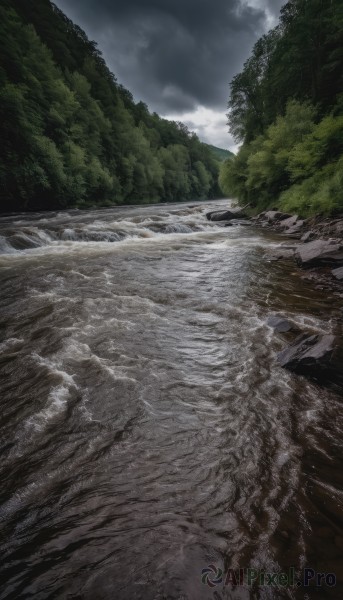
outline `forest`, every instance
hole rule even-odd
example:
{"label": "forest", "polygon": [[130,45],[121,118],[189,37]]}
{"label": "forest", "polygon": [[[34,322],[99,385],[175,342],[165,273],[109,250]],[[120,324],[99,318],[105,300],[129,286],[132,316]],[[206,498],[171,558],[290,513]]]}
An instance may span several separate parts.
{"label": "forest", "polygon": [[151,114],[144,103],[134,101],[132,94],[120,84],[108,68],[95,42],[89,40],[84,32],[74,24],[49,0],[1,0],[0,15],[0,176],[1,199],[0,211],[43,210],[72,207],[106,206],[208,198],[221,196],[218,180],[220,159],[183,124],[162,119],[155,113]]}
{"label": "forest", "polygon": [[306,216],[317,214],[329,215],[343,212],[343,0],[291,0],[282,8],[279,24],[257,42],[241,73],[237,74],[231,82],[228,119],[231,132],[241,148],[234,159],[224,162],[220,174],[220,184],[227,194],[238,198],[240,202],[250,203],[253,212],[258,212],[267,208],[274,208]]}

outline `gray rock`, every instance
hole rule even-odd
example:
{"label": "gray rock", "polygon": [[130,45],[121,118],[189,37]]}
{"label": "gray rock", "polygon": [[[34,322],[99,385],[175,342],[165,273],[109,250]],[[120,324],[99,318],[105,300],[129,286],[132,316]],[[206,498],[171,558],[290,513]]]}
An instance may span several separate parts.
{"label": "gray rock", "polygon": [[289,217],[282,221],[281,226],[283,229],[287,229],[294,226],[298,220],[298,216],[296,215],[292,215],[294,216]]}
{"label": "gray rock", "polygon": [[278,249],[274,249],[272,253],[268,256],[269,260],[273,260],[273,261],[285,259],[293,259],[294,257],[294,250],[285,248],[282,248]]}
{"label": "gray rock", "polygon": [[316,335],[302,334],[287,348],[278,354],[278,361],[281,366],[294,372],[316,380],[325,384],[343,384],[342,357],[342,342],[337,336],[331,335]]}
{"label": "gray rock", "polygon": [[304,225],[304,221],[302,220],[298,220],[293,226],[285,230],[285,233],[290,235],[293,234],[298,234],[303,227]]}
{"label": "gray rock", "polygon": [[268,318],[266,324],[273,328],[276,332],[280,333],[293,332],[298,332],[300,331],[297,325],[291,321],[286,318],[282,316],[275,315]]}
{"label": "gray rock", "polygon": [[255,217],[252,218],[259,221],[266,219],[265,218],[265,216],[266,212],[262,212],[260,213]]}
{"label": "gray rock", "polygon": [[295,255],[296,259],[299,264],[304,267],[323,266],[333,264],[339,266],[343,265],[343,244],[332,240],[327,240],[319,239],[314,241],[298,246]]}
{"label": "gray rock", "polygon": [[207,219],[211,221],[228,221],[233,219],[244,218],[247,216],[242,212],[238,210],[231,210],[233,211],[228,210],[226,211],[213,211],[206,214]]}
{"label": "gray rock", "polygon": [[332,270],[332,273],[335,278],[339,280],[343,280],[343,267],[339,267],[339,268]]}
{"label": "gray rock", "polygon": [[267,219],[269,223],[270,222],[283,221],[283,220],[288,218],[289,216],[288,214],[277,211],[267,211],[264,215],[264,219]]}
{"label": "gray rock", "polygon": [[315,238],[316,236],[315,232],[311,231],[307,231],[301,238],[301,240],[303,243],[307,243]]}

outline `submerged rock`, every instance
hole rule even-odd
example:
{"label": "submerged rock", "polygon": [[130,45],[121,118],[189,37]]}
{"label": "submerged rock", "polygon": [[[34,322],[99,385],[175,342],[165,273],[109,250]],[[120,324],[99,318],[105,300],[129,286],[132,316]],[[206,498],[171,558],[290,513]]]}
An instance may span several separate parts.
{"label": "submerged rock", "polygon": [[280,333],[295,332],[300,332],[299,327],[295,323],[280,315],[275,315],[267,318],[267,325],[273,328],[276,332]]}
{"label": "submerged rock", "polygon": [[343,267],[342,267],[332,270],[332,274],[335,278],[339,280],[343,280]]}
{"label": "submerged rock", "polygon": [[310,335],[306,333],[297,338],[290,346],[278,354],[278,361],[281,366],[294,372],[316,380],[324,384],[337,383],[342,385],[343,381],[342,360],[343,356],[341,339],[336,336],[330,334],[326,335]]}
{"label": "submerged rock", "polygon": [[268,257],[270,261],[277,261],[282,259],[286,260],[287,259],[293,259],[294,257],[294,250],[290,249],[280,249],[282,248],[274,250],[273,251]]}
{"label": "submerged rock", "polygon": [[339,266],[343,265],[343,244],[333,240],[327,240],[320,239],[298,246],[295,254],[297,261],[300,265],[305,267],[322,266],[330,264],[335,264]]}

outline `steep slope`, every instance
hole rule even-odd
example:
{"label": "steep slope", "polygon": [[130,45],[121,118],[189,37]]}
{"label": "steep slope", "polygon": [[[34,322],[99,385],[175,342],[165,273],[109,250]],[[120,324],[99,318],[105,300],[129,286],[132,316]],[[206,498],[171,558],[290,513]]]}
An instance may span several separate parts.
{"label": "steep slope", "polygon": [[96,45],[54,5],[48,0],[3,0],[0,7],[0,133],[1,137],[0,162],[1,211],[49,209],[62,207],[167,201],[190,199],[203,199],[220,194],[218,186],[218,164],[207,147],[181,123],[169,122],[150,112],[142,102],[136,103],[129,91],[117,83],[115,76],[108,69]]}

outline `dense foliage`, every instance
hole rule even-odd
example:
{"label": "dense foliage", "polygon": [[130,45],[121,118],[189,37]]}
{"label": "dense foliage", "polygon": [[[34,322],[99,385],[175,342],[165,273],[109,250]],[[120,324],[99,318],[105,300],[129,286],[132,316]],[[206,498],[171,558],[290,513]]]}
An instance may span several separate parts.
{"label": "dense foliage", "polygon": [[234,157],[234,153],[228,150],[224,149],[208,144],[207,145],[207,146],[211,151],[215,158],[221,162],[225,161],[226,160],[231,159]]}
{"label": "dense foliage", "polygon": [[298,212],[305,216],[316,213],[334,213],[343,211],[343,0],[291,0],[281,9],[280,24],[257,42],[241,73],[235,76],[232,82],[228,116],[230,128],[237,142],[243,143],[235,160],[224,163],[220,176],[221,187],[228,193],[237,197],[244,203],[250,202],[256,211],[268,207],[279,207],[288,211]]}
{"label": "dense foliage", "polygon": [[48,0],[0,0],[0,167],[1,211],[43,209],[74,206],[82,207],[99,204],[154,202],[210,197],[220,194],[217,182],[219,164],[209,149],[181,123],[169,122],[150,112],[143,102],[135,103],[129,91],[119,84],[107,67],[96,45],[53,4]]}

